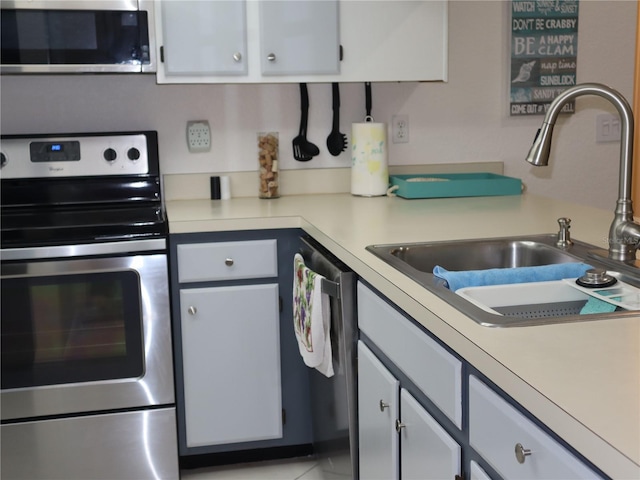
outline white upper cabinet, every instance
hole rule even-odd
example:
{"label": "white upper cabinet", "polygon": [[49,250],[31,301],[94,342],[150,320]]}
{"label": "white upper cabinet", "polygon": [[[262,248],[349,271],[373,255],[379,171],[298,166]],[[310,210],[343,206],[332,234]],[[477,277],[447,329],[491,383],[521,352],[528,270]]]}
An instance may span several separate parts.
{"label": "white upper cabinet", "polygon": [[341,0],[340,5],[340,28],[341,42],[344,52],[341,64],[341,80],[335,81],[372,81],[447,81],[448,23],[448,0],[419,1],[405,0]]}
{"label": "white upper cabinet", "polygon": [[262,75],[319,75],[339,73],[338,0],[304,1],[289,1],[259,1],[261,69]]}
{"label": "white upper cabinet", "polygon": [[158,83],[279,83],[322,82],[447,81],[447,0],[212,0],[156,0],[156,34],[159,51]]}
{"label": "white upper cabinet", "polygon": [[214,1],[190,0],[168,0],[162,2],[162,26],[163,44],[162,51],[163,67],[162,72],[167,81],[171,81],[171,77],[194,75],[200,76],[233,75],[247,75],[248,71],[247,57],[246,4],[245,0]]}

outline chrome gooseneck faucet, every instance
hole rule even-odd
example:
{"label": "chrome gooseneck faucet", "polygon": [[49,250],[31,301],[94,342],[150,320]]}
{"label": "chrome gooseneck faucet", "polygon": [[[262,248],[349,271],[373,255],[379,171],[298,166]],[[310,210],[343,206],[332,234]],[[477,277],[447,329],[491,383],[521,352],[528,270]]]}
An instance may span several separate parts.
{"label": "chrome gooseneck faucet", "polygon": [[553,128],[563,106],[568,102],[580,96],[587,95],[596,95],[604,98],[614,105],[620,116],[622,131],[620,154],[619,190],[614,219],[609,230],[609,259],[625,262],[632,262],[636,257],[636,251],[640,246],[640,225],[634,222],[631,195],[632,177],[633,141],[634,122],[633,114],[628,102],[620,93],[604,85],[596,83],[585,83],[567,89],[554,99],[550,106],[526,159],[530,163],[535,166],[544,166],[548,165]]}

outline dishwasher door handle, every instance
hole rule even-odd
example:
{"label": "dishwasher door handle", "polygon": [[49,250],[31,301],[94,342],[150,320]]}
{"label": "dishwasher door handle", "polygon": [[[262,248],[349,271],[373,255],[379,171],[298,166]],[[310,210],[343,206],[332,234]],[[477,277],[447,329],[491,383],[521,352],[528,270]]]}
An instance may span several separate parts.
{"label": "dishwasher door handle", "polygon": [[339,283],[323,278],[321,281],[321,289],[322,293],[325,293],[337,299],[340,299],[340,287]]}

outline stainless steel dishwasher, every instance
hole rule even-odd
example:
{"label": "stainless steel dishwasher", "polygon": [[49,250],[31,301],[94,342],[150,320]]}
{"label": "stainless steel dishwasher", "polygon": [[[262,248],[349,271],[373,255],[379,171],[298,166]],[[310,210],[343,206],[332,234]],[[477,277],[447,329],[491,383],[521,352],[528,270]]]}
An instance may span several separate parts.
{"label": "stainless steel dishwasher", "polygon": [[356,275],[345,266],[342,262],[311,238],[303,236],[301,251],[306,266],[327,279],[322,284],[323,292],[330,295],[331,315],[331,340],[334,372],[334,376],[328,378],[314,369],[310,371],[311,407],[313,431],[313,446],[324,478],[336,478],[336,475],[354,479],[358,478],[357,390],[356,375],[357,370],[356,347],[357,338],[355,293],[356,283]]}

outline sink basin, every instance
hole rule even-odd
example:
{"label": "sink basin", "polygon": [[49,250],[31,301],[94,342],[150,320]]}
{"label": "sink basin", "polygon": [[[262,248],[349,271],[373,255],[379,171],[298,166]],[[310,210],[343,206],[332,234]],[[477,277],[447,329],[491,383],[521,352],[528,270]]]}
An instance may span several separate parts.
{"label": "sink basin", "polygon": [[386,250],[391,255],[400,261],[422,272],[432,272],[435,266],[439,265],[450,271],[479,270],[495,268],[510,268],[530,266],[538,266],[581,261],[580,259],[561,250],[537,239],[533,240],[515,239],[491,239],[487,240],[476,240],[457,242],[412,244],[388,248],[371,247],[374,253]]}
{"label": "sink basin", "polygon": [[594,246],[574,240],[572,245],[566,248],[560,248],[555,245],[556,234],[516,237],[442,242],[378,245],[371,245],[366,248],[371,252],[468,316],[481,325],[495,327],[508,327],[537,325],[633,316],[638,314],[631,311],[621,311],[583,315],[579,315],[569,309],[567,314],[546,315],[539,318],[531,317],[523,318],[506,313],[500,314],[483,309],[447,288],[446,283],[432,273],[435,266],[438,265],[450,271],[460,271],[539,266],[573,262],[577,263],[582,262],[597,268],[603,268],[620,280],[635,286],[640,286],[640,270],[637,266],[620,264],[606,259],[606,253]]}

